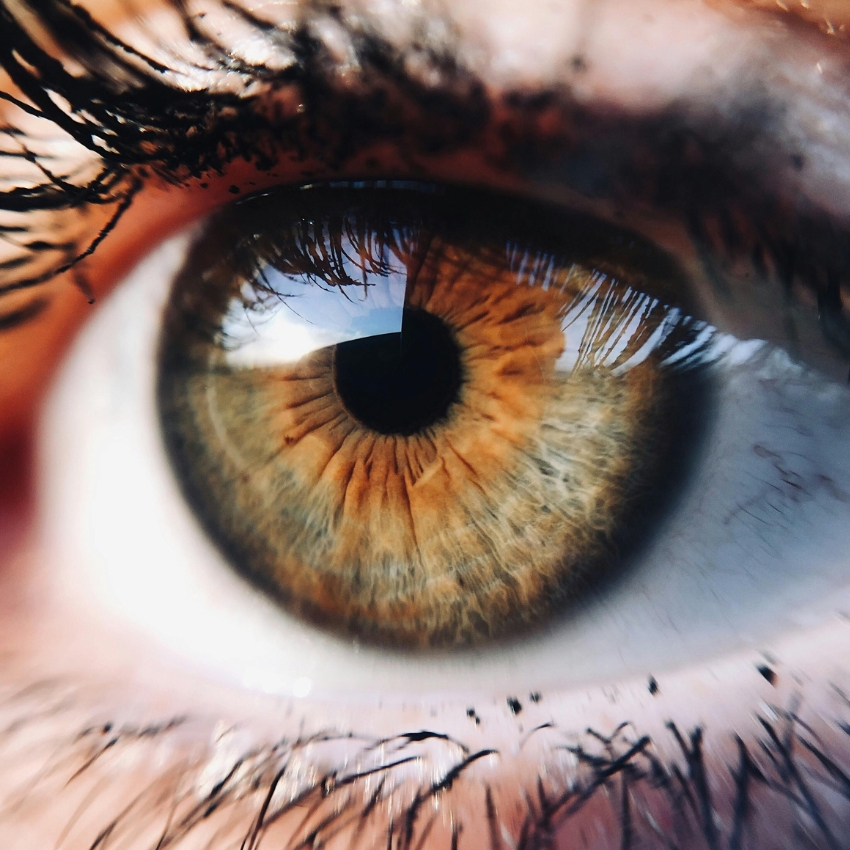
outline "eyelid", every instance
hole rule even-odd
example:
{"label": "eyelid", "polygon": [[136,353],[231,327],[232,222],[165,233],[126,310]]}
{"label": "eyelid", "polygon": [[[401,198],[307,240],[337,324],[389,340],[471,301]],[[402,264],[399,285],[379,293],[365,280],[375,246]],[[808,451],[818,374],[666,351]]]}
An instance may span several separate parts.
{"label": "eyelid", "polygon": [[[454,162],[444,155],[433,163],[434,177],[487,183],[511,190],[575,195],[575,189],[591,196],[600,189],[592,183],[594,171],[604,174],[605,169],[636,172],[640,182],[651,188],[678,186],[678,195],[696,198],[702,214],[712,202],[702,189],[709,185],[714,193],[712,214],[726,214],[726,207],[738,202],[733,190],[744,186],[748,194],[746,202],[763,213],[774,187],[783,185],[785,177],[777,171],[776,163],[742,164],[735,159],[752,144],[753,123],[738,126],[746,111],[739,112],[734,102],[720,104],[719,117],[712,113],[706,121],[693,123],[699,115],[688,111],[698,104],[682,104],[673,113],[661,116],[601,115],[592,101],[578,105],[556,89],[498,94],[480,87],[480,82],[464,71],[460,78],[442,76],[436,88],[422,87],[415,74],[408,81],[426,104],[438,94],[444,105],[466,131],[451,144],[461,144]],[[156,179],[126,162],[118,165],[145,181],[145,188],[117,228],[79,269],[98,298],[142,252],[167,233],[169,223],[194,217],[233,197],[228,191],[231,186],[247,191],[277,182],[286,182],[314,166],[313,175],[339,176],[343,170],[354,176],[376,169],[384,176],[405,175],[408,164],[385,144],[378,147],[378,156],[373,162],[368,147],[363,155],[346,162],[344,170],[329,161],[290,162],[277,171],[271,164],[266,150],[265,172],[244,161],[221,166],[225,174],[191,180],[180,190],[174,186],[164,193]],[[481,122],[496,105],[514,110],[504,127],[516,134],[514,151],[493,165],[488,149],[492,137]],[[808,231],[836,235],[826,253],[837,254],[847,239],[841,217],[829,210],[819,211],[810,206],[804,223]],[[655,150],[661,140],[678,137],[689,143],[714,138],[713,145],[704,146],[703,154],[715,159],[695,170],[675,147]],[[434,143],[433,122],[414,112],[412,125],[396,124],[395,131],[404,134],[412,149],[425,150]],[[327,116],[351,101],[352,91],[330,74],[323,85],[321,114]],[[778,253],[787,252],[797,238],[796,221],[780,220],[775,223],[759,221],[759,228],[768,232]],[[85,311],[80,294],[68,293],[64,281],[55,280],[47,285],[61,291],[61,299],[75,302],[72,319],[65,319],[59,338],[65,338]],[[580,106],[578,116],[587,121],[587,141],[568,141],[582,122],[557,125]],[[252,102],[240,101],[238,120],[249,113],[256,115],[265,111],[262,96]],[[179,184],[186,179],[175,174],[166,150],[160,151],[162,174]],[[215,149],[227,128],[210,125],[206,149]],[[212,95],[190,93],[199,104],[206,97],[205,109],[211,116]],[[771,143],[788,144],[769,127],[756,130],[769,135]],[[722,255],[723,243],[708,240],[705,247]],[[8,361],[10,372],[20,376],[15,364],[25,360],[16,356]],[[761,107],[774,115],[782,103],[766,103]],[[55,362],[55,356],[46,357],[44,344],[35,359]],[[624,199],[635,187],[613,187]],[[707,238],[704,229],[691,234],[698,242]],[[147,223],[143,216],[145,206],[156,212]],[[80,282],[80,276],[68,274],[65,278],[73,284]],[[13,282],[20,273],[14,269],[7,274]],[[639,159],[650,152],[650,167]],[[42,341],[46,343],[49,334],[42,329]],[[470,111],[469,96],[478,106]],[[200,190],[200,183],[210,183],[209,189]],[[753,199],[752,187],[762,187]],[[41,366],[39,374],[47,374],[47,366]],[[53,306],[44,318],[60,309]],[[382,125],[385,133],[394,124]],[[24,338],[23,327],[15,336]],[[124,144],[125,155],[133,150]],[[188,164],[189,171],[200,166]],[[12,397],[8,387],[3,395]],[[361,82],[372,78],[360,75]],[[529,155],[536,164],[531,169]],[[549,120],[550,130],[542,129]],[[556,120],[554,133],[550,120]],[[370,98],[366,90],[363,103]]]}
{"label": "eyelid", "polygon": [[[324,117],[332,116],[337,107],[333,101],[354,103],[351,85],[340,73],[340,59],[329,46],[322,44],[320,30],[311,30],[322,20],[334,26],[359,50],[357,85],[366,87],[361,101],[368,103],[372,94],[369,90],[373,83],[383,83],[379,90],[385,93],[395,85],[408,101],[426,96],[426,102],[440,107],[443,117],[440,136],[434,137],[433,122],[427,121],[419,127],[414,126],[410,115],[401,117],[401,124],[408,123],[411,129],[421,131],[431,147],[438,139],[443,146],[457,144],[457,140],[449,141],[453,132],[459,132],[471,144],[487,141],[481,133],[492,109],[521,106],[519,112],[513,119],[534,121],[546,112],[537,113],[541,99],[551,105],[558,97],[557,88],[543,86],[539,91],[513,91],[488,88],[483,78],[477,78],[462,66],[460,40],[457,44],[449,38],[430,46],[439,55],[431,60],[435,71],[439,68],[439,57],[456,62],[451,73],[437,73],[437,82],[424,84],[420,74],[403,71],[376,71],[375,58],[367,53],[376,49],[367,38],[377,39],[382,51],[396,54],[399,64],[405,60],[407,50],[413,50],[412,56],[418,55],[414,49],[384,40],[378,32],[371,33],[369,26],[345,21],[340,14],[335,18],[327,13],[314,10],[307,13],[296,29],[277,33],[283,41],[276,45],[278,52],[309,43],[316,49],[327,48],[329,68],[313,63],[300,66],[294,59],[269,77],[270,70],[239,59],[236,53],[228,59],[210,34],[206,36],[213,61],[222,63],[221,67],[237,73],[243,87],[241,96],[245,96],[255,82],[267,88],[281,85],[286,93],[282,99],[278,89],[271,107],[279,114],[272,122],[284,120],[278,130],[285,126],[287,133],[298,132],[298,122],[293,123],[291,96],[303,101],[308,114],[317,111]],[[98,72],[83,50],[75,51],[87,72],[83,78],[98,91],[97,99],[107,107],[101,110],[102,117],[111,121],[98,138],[97,124],[100,119],[95,115],[87,119],[95,137],[89,148],[96,153],[105,147],[109,155],[106,159],[110,167],[131,170],[149,163],[165,172],[171,172],[170,179],[183,179],[177,172],[181,170],[187,174],[200,174],[217,165],[219,145],[227,160],[234,151],[234,140],[229,136],[235,129],[241,135],[240,144],[244,147],[246,137],[268,124],[268,116],[261,97],[251,106],[245,103],[236,123],[232,119],[233,98],[222,101],[221,91],[187,91],[177,84],[162,79],[162,66],[155,62],[147,70],[132,49],[119,46],[94,32],[89,46],[90,54],[110,68],[112,61],[127,74],[135,77],[143,96],[138,98],[139,116],[130,113],[116,123],[112,111],[117,109],[121,117],[120,101],[129,99],[131,103],[136,89],[132,86],[125,92],[107,75]],[[78,88],[72,76],[50,81],[51,74],[37,69],[31,80],[23,75],[23,70],[10,58],[6,60],[15,71],[17,77],[28,80],[28,87],[42,103],[51,103],[43,98],[49,86],[57,87],[60,95],[71,99],[71,107],[84,111],[85,102],[77,102],[73,99],[89,92],[88,87]],[[736,126],[746,116],[734,102],[724,104],[711,121],[711,130],[716,132],[718,120]],[[169,92],[171,98],[177,98],[180,106],[172,110],[167,122],[148,107],[148,101]],[[351,158],[352,133],[363,133],[358,127],[374,124],[378,114],[371,114],[371,121],[355,121],[348,115],[346,145],[350,148],[342,154],[343,158]],[[616,99],[580,96],[576,102],[585,105],[592,117],[596,100],[616,105]],[[66,9],[49,7],[54,17],[50,24],[55,28],[65,13],[69,22],[80,25]],[[85,133],[81,136],[75,121],[60,121],[84,142]],[[399,126],[399,119],[393,115],[390,124],[379,126],[375,141],[394,123]],[[392,112],[399,107],[390,95],[389,102],[381,105],[381,110]],[[51,104],[47,116],[59,121],[63,113]],[[258,163],[262,158],[268,161],[269,151],[261,145],[257,148]],[[768,113],[776,115],[780,103],[761,105]],[[668,117],[667,124],[688,116],[686,108],[680,117],[675,114]],[[534,143],[535,128],[526,128],[521,132],[527,135],[531,131],[528,141]],[[339,140],[332,138],[330,151],[338,160],[341,152],[332,148]],[[654,139],[663,125],[646,128]],[[425,22],[435,23],[438,19],[430,12],[425,12]],[[309,94],[312,87],[321,92],[321,98],[317,99]],[[722,101],[730,96],[721,89],[717,92]],[[174,167],[176,150],[179,150],[179,169]],[[187,136],[179,131],[184,128],[194,130]],[[250,13],[242,12],[243,19],[251,20]],[[735,143],[734,137],[728,137],[724,144]],[[200,134],[196,133],[198,126],[207,128]],[[15,30],[17,42],[24,36]],[[573,82],[567,81],[567,95]],[[683,90],[682,95],[686,101],[689,93]],[[208,144],[203,142],[205,134],[209,136]],[[452,125],[447,136],[445,125]],[[144,139],[143,146],[133,139]],[[408,141],[417,139],[408,133]],[[315,133],[310,142],[316,145]],[[189,115],[194,120],[186,125]],[[520,98],[511,103],[511,96]],[[355,144],[364,144],[362,137]],[[253,124],[250,131],[245,123]],[[264,26],[257,24],[261,33]],[[10,27],[15,18],[9,18]],[[563,79],[556,84],[563,86]]]}

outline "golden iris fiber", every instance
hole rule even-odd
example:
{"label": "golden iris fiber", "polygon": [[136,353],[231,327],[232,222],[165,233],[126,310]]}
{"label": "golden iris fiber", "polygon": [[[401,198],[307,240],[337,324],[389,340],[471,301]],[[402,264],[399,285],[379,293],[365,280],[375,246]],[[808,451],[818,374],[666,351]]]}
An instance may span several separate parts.
{"label": "golden iris fiber", "polygon": [[[661,361],[690,337],[670,322],[670,308],[622,276],[580,257],[557,254],[529,241],[528,229],[485,211],[407,190],[315,188],[276,202],[273,196],[241,204],[214,222],[196,246],[175,288],[163,339],[160,402],[165,437],[187,493],[207,526],[238,568],[295,612],[327,627],[397,646],[470,644],[538,623],[560,609],[576,587],[604,568],[634,508],[634,498],[656,478],[670,381]],[[237,361],[224,318],[238,308],[261,323],[278,310],[298,310],[297,295],[270,286],[269,269],[285,271],[288,280],[331,289],[338,298],[355,299],[393,274],[404,277],[404,316],[449,351],[440,362],[459,367],[445,382],[420,362],[418,382],[435,381],[433,416],[405,421],[393,409],[370,423],[341,384],[341,359],[349,356],[345,343],[317,348],[293,361],[249,366]],[[363,393],[384,389],[370,384],[368,339],[355,366],[366,371]],[[417,403],[403,372],[397,392]],[[392,353],[396,337],[379,340]]]}

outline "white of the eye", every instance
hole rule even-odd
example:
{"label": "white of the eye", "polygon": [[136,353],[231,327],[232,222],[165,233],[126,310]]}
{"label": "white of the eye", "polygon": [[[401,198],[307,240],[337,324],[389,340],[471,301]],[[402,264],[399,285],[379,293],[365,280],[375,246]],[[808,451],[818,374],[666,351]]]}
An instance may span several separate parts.
{"label": "white of the eye", "polygon": [[720,362],[722,381],[716,423],[684,495],[646,552],[621,581],[588,603],[569,620],[536,637],[489,650],[423,658],[387,653],[335,639],[287,615],[236,575],[205,537],[181,495],[160,441],[155,400],[156,352],[161,315],[173,279],[186,254],[187,234],[166,242],[141,263],[82,332],[63,368],[46,406],[41,437],[40,536],[55,602],[140,632],[175,655],[227,681],[282,695],[390,695],[440,691],[501,693],[507,688],[564,686],[668,668],[761,642],[787,628],[809,623],[850,604],[850,428],[850,393],[792,364],[785,355],[767,347],[743,348],[750,359],[732,356]]}

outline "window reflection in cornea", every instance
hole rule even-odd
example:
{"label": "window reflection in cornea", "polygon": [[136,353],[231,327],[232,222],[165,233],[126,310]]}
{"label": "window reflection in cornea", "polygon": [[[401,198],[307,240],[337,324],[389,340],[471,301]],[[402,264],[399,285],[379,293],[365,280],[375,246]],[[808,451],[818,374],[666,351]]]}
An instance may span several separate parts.
{"label": "window reflection in cornea", "polygon": [[[326,840],[331,845],[425,847],[574,846],[578,834],[590,847],[646,846],[783,848],[795,843],[819,847],[846,847],[847,822],[845,704],[847,628],[831,616],[804,634],[771,640],[743,653],[679,670],[657,669],[568,689],[538,688],[459,689],[361,707],[351,694],[331,702],[316,699],[303,681],[294,690],[297,700],[269,701],[220,687],[191,675],[148,643],[58,606],[47,630],[35,580],[50,576],[31,560],[15,616],[29,619],[7,642],[13,654],[4,677],[15,694],[2,702],[6,725],[1,831],[9,847],[33,847],[64,836],[64,847],[91,847],[105,831],[132,848],[173,844],[247,847]],[[807,198],[768,232],[778,248],[763,260],[777,272],[791,219],[826,258],[840,242],[816,240],[846,214],[840,42],[822,42],[818,35],[755,25],[758,36],[748,42],[749,20],[729,19],[699,4],[682,4],[691,24],[678,27],[672,4],[630,4],[636,16],[654,10],[660,23],[630,36],[633,65],[623,53],[619,89],[613,62],[597,62],[590,46],[575,64],[555,61],[577,56],[567,28],[532,26],[536,19],[524,7],[525,27],[511,34],[509,7],[498,14],[462,5],[456,12],[459,29],[517,41],[514,52],[494,49],[493,75],[516,76],[535,54],[530,78],[556,79],[565,64],[585,103],[593,96],[626,91],[635,110],[653,91],[667,105],[694,76],[658,72],[655,83],[633,72],[642,51],[673,29],[681,36],[678,54],[668,45],[642,62],[644,70],[691,51],[734,91],[746,79],[735,71],[759,63],[758,39],[775,38],[790,50],[773,52],[765,71],[780,109],[764,112],[732,149],[722,144],[722,167],[786,198],[802,192]],[[499,179],[514,186],[529,179],[537,194],[598,193],[600,182],[576,180],[616,168],[617,156],[598,157],[586,138],[579,157],[558,171],[545,162],[545,146],[524,148],[523,168]],[[823,344],[811,304],[820,293],[809,274],[791,281],[794,296],[808,309],[793,313],[803,354]],[[778,308],[753,332],[757,309],[736,310],[716,297],[718,309],[743,337],[770,337],[790,314]],[[607,57],[603,35],[626,27],[627,4],[604,4],[581,33]],[[726,201],[730,194],[704,181],[660,198]],[[723,242],[721,217],[699,232],[695,264]],[[665,226],[663,217],[645,226],[663,243],[691,244],[688,237]],[[621,150],[600,144],[625,128],[603,117],[591,125],[602,150]],[[711,33],[732,35],[727,63],[711,53]],[[714,116],[711,110],[687,130],[695,140],[706,138]],[[661,129],[650,121],[635,137],[650,151]],[[434,177],[457,178],[458,165],[434,165]],[[752,286],[747,304],[764,304],[760,290]],[[742,113],[732,112],[731,129],[740,128]],[[831,598],[825,610],[834,615],[841,603]],[[565,19],[583,6],[564,4]],[[490,174],[479,164],[476,180]],[[831,358],[814,353],[819,366]]]}

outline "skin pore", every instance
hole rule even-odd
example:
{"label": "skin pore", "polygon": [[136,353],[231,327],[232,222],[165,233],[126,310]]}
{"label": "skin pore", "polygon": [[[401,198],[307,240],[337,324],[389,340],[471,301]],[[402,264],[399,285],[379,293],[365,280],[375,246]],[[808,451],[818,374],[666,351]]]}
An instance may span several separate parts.
{"label": "skin pore", "polygon": [[[123,186],[141,187],[94,254],[56,278],[0,295],[0,623],[0,845],[11,848],[302,847],[500,848],[587,847],[773,848],[849,846],[850,798],[847,686],[850,630],[841,616],[732,655],[565,689],[528,687],[470,691],[435,685],[432,693],[280,695],[218,681],[180,661],[180,647],[163,647],[107,616],[96,616],[55,592],[37,533],[38,502],[32,451],[40,401],[72,337],[100,300],[161,240],[244,191],[320,177],[417,176],[525,192],[610,215],[625,195],[640,195],[613,146],[603,155],[603,142],[624,135],[648,156],[675,119],[697,143],[721,126],[720,140],[702,150],[703,180],[677,191],[651,192],[660,213],[627,222],[697,267],[701,257],[682,219],[690,204],[710,211],[732,192],[716,175],[753,188],[736,202],[752,212],[765,190],[782,211],[790,198],[805,200],[766,223],[779,234],[792,226],[815,235],[850,217],[850,176],[846,169],[846,3],[811,2],[784,12],[769,4],[601,0],[527,3],[408,4],[365,3],[336,17],[317,4],[280,3],[249,6],[266,28],[226,22],[229,54],[244,61],[225,72],[186,67],[173,89],[217,92],[250,102],[284,140],[269,144],[262,123],[237,116],[266,156],[210,158],[204,148],[180,175],[165,141],[143,175],[127,151],[109,153]],[[320,72],[297,79],[320,86],[312,106],[326,110],[326,124],[303,125],[286,78],[287,35],[305,15],[334,60],[332,84]],[[179,52],[195,50],[168,5],[145,4],[148,31],[119,2],[87,6],[112,32],[168,65],[152,32]],[[22,214],[36,238],[71,232],[80,254],[112,219],[117,204]],[[8,104],[3,119],[62,161],[64,174],[96,174],[99,153],[80,142],[52,150],[45,122]],[[378,75],[361,39],[366,29],[406,65],[386,75],[387,102],[371,114],[358,86]],[[583,131],[594,145],[584,161],[620,178],[596,193],[549,154],[568,135],[580,149]],[[5,157],[0,172],[7,186],[51,183],[27,158]],[[8,265],[10,283],[60,267],[64,260],[34,250],[22,266]],[[341,152],[343,107],[380,128]],[[450,67],[408,47],[418,27],[456,63]],[[813,277],[796,283],[795,297],[810,303],[832,296]],[[747,315],[729,315],[728,325],[752,336]],[[265,89],[256,69],[266,65],[279,73]],[[294,157],[286,146],[293,138],[313,144]],[[209,33],[225,6],[210,3]],[[5,79],[2,90],[20,98],[20,87]],[[397,109],[403,121],[379,123]]]}

